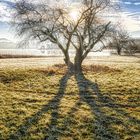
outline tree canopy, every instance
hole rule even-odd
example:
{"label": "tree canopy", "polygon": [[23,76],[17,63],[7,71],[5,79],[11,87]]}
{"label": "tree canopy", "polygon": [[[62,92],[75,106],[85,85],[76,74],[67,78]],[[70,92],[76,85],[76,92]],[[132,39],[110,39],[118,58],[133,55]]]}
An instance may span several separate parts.
{"label": "tree canopy", "polygon": [[[113,7],[114,3],[109,0],[82,0],[78,3],[64,4],[60,2],[54,1],[52,3],[48,0],[46,0],[43,2],[30,2],[25,0],[21,0],[16,3],[15,23],[17,31],[20,36],[24,36],[25,40],[36,39],[41,42],[49,41],[54,44],[58,46],[59,50],[60,48],[64,55],[64,60],[70,71],[82,72],[82,68],[81,66],[83,61],[87,56],[90,51],[94,48],[96,44],[100,42],[104,45],[104,40],[107,39],[107,35],[111,22],[104,18],[103,15],[105,13],[111,8]],[[69,55],[69,51],[71,47],[75,49],[75,55],[74,62],[72,62]]]}

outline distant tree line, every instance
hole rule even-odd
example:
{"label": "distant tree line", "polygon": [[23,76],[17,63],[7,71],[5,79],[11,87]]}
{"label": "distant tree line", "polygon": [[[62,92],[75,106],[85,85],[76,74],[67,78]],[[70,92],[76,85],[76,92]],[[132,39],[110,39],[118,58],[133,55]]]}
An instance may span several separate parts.
{"label": "distant tree line", "polygon": [[116,26],[119,28],[114,28],[116,29],[112,32],[109,44],[108,44],[107,48],[111,49],[115,49],[117,54],[120,55],[122,54],[122,52],[129,55],[132,55],[139,51],[139,47],[135,40],[135,39],[132,38],[126,30],[119,26]]}

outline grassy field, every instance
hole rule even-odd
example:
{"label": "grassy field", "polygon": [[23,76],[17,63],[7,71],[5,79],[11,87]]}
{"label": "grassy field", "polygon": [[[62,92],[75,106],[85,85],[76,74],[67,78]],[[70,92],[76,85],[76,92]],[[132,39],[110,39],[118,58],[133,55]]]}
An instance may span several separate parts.
{"label": "grassy field", "polygon": [[[7,140],[58,140],[131,140],[140,140],[140,65],[140,61],[138,58],[120,57],[113,57],[109,58],[98,58],[86,60],[84,68],[84,75],[66,75],[66,69],[62,64],[60,65],[51,66],[43,65],[44,61],[41,57],[42,64],[41,62],[39,66],[39,62],[32,67],[27,61],[27,59],[23,59],[23,63],[19,64],[18,67],[14,67],[16,60],[10,60],[8,66],[8,60],[1,60],[2,67],[0,67],[0,139]],[[22,60],[17,59],[17,62]],[[36,59],[32,60],[35,62]]]}

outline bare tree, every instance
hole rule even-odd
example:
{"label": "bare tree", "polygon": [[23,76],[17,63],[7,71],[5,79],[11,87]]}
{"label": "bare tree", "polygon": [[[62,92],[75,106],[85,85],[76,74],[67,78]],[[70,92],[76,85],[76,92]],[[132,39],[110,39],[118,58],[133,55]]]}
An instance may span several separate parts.
{"label": "bare tree", "polygon": [[131,39],[128,41],[128,45],[124,48],[124,52],[129,55],[134,55],[138,50],[138,46],[135,41],[134,39]]}
{"label": "bare tree", "polygon": [[[25,37],[25,40],[33,39],[37,39],[41,42],[49,41],[57,45],[64,55],[64,59],[65,63],[68,67],[68,70],[72,72],[81,73],[82,71],[82,64],[83,60],[87,57],[88,53],[94,48],[96,44],[100,42],[100,43],[104,44],[103,42],[107,37],[106,35],[109,30],[110,22],[104,19],[103,18],[102,13],[104,13],[113,5],[111,0],[84,0],[73,6],[63,6],[55,4],[51,4],[46,0],[45,3],[41,2],[42,3],[30,3],[24,0],[19,0],[16,4],[15,24],[19,35]],[[72,62],[69,53],[70,48],[74,48],[76,53],[75,52],[74,62]],[[55,1],[52,2],[55,3]]]}
{"label": "bare tree", "polygon": [[117,26],[117,28],[115,28],[114,32],[110,32],[113,33],[112,36],[111,43],[109,45],[110,47],[115,49],[117,50],[117,54],[120,55],[121,55],[122,51],[123,49],[123,51],[132,55],[135,49],[136,49],[136,45],[134,40],[132,39],[127,31],[120,26]]}

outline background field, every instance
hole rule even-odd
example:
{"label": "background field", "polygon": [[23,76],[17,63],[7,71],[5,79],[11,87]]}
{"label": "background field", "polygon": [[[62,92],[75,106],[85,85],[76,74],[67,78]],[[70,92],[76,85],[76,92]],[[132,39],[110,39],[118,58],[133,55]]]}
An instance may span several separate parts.
{"label": "background field", "polygon": [[[14,59],[0,59],[0,114],[0,139],[8,139],[12,140],[21,139],[45,139],[53,140],[57,139],[62,140],[133,140],[140,140],[140,63],[140,59],[136,57],[126,57],[124,56],[120,57],[112,56],[110,57],[96,57],[87,59],[84,63],[84,67],[83,67],[85,76],[73,75],[65,75],[66,69],[63,64],[62,58],[36,58]],[[61,65],[55,65],[59,63]]]}

